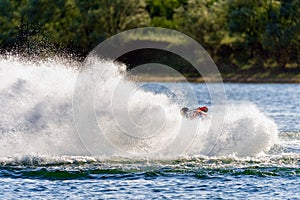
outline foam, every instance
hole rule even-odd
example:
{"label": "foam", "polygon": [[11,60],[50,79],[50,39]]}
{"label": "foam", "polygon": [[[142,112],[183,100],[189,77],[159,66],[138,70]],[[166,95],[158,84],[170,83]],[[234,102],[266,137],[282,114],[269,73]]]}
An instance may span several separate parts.
{"label": "foam", "polygon": [[[89,155],[93,152],[97,152],[97,155],[134,157],[149,157],[154,159],[165,158],[173,158],[179,156],[207,155],[214,156],[235,154],[239,156],[255,156],[262,152],[267,152],[277,141],[277,128],[275,123],[264,115],[252,102],[236,102],[226,103],[226,111],[223,129],[212,133],[209,128],[213,125],[211,120],[198,120],[190,121],[182,118],[179,112],[181,106],[178,102],[188,102],[188,97],[178,97],[176,102],[166,95],[153,93],[143,90],[133,82],[126,79],[124,75],[124,66],[97,59],[90,60],[84,67],[98,66],[106,69],[97,83],[95,94],[95,103],[93,112],[96,116],[98,125],[101,129],[101,144],[98,140],[88,143],[80,141],[80,134],[93,134],[91,133],[77,133],[74,122],[72,104],[73,93],[78,73],[78,63],[67,63],[59,59],[52,59],[35,63],[22,60],[16,57],[0,58],[0,77],[1,81],[0,90],[0,157],[8,157],[34,154],[54,156],[66,155],[77,156]],[[214,109],[210,114],[213,118],[224,113],[218,113],[217,105],[213,105]],[[129,97],[124,101],[123,96]]]}

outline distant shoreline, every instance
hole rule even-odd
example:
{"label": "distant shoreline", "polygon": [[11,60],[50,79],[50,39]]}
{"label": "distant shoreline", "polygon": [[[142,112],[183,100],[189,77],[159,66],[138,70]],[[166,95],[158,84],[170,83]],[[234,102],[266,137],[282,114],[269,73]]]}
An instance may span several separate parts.
{"label": "distant shoreline", "polygon": [[[226,75],[222,75],[222,78],[223,82],[228,83],[295,83],[299,84],[300,82],[300,74],[293,75],[289,74],[284,77],[278,77],[273,75],[271,76],[263,76],[263,74],[254,74],[250,75],[232,74],[228,75],[224,74]],[[212,83],[216,82],[220,82],[219,80],[213,77],[209,77],[205,80],[201,77],[189,77],[165,76],[143,75],[133,75],[135,76],[130,76],[127,78],[140,82],[185,82],[185,81],[197,83],[211,82]]]}

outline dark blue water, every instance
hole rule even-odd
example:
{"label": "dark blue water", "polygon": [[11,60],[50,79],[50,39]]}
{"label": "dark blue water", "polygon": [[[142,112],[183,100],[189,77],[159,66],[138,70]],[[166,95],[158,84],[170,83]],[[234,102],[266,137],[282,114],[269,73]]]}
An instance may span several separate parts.
{"label": "dark blue water", "polygon": [[[300,197],[299,187],[300,181],[300,143],[299,110],[300,85],[292,84],[225,84],[227,99],[236,101],[243,100],[254,102],[264,113],[274,119],[280,130],[280,138],[283,146],[278,146],[267,155],[260,157],[249,157],[245,158],[229,157],[212,158],[206,157],[199,157],[175,160],[141,160],[137,161],[118,159],[119,158],[104,160],[95,158],[75,157],[69,156],[49,159],[48,157],[40,157],[30,156],[12,161],[2,161],[0,172],[1,181],[0,186],[0,198],[55,198],[59,199],[68,198],[109,198],[116,199],[129,198],[138,199],[151,198],[155,199],[176,198],[219,198],[223,199],[240,198],[250,198],[295,199]],[[204,84],[195,84],[194,87],[204,88]]]}
{"label": "dark blue water", "polygon": [[300,119],[300,89],[299,84],[225,84],[226,90],[227,98],[231,100],[244,100],[253,102],[267,115],[274,119],[276,123],[281,131],[286,131],[299,132],[300,128],[299,117]]}
{"label": "dark blue water", "polygon": [[[299,199],[300,171],[300,101],[300,85],[296,84],[225,84],[225,92],[227,101],[235,104],[246,101],[245,105],[230,113],[229,117],[241,114],[239,121],[233,121],[229,130],[245,132],[248,136],[252,136],[249,130],[266,129],[274,125],[260,116],[255,109],[250,109],[259,118],[252,120],[243,120],[243,116],[252,116],[246,105],[256,105],[260,112],[274,122],[278,128],[279,141],[266,152],[250,154],[257,144],[251,144],[244,148],[251,149],[241,156],[234,151],[230,152],[234,147],[229,148],[221,154],[207,154],[195,153],[191,155],[182,155],[170,157],[134,157],[86,155],[70,144],[77,144],[70,135],[62,137],[67,128],[63,126],[69,117],[63,108],[71,109],[67,103],[58,103],[61,98],[54,98],[55,106],[47,107],[46,105],[53,104],[52,96],[56,97],[60,91],[53,89],[53,93],[41,97],[41,92],[31,85],[29,79],[36,83],[44,82],[33,77],[44,77],[35,71],[36,76],[31,77],[32,72],[26,75],[28,79],[0,76],[3,83],[0,94],[1,114],[1,129],[0,184],[0,199],[15,199],[19,198],[32,199],[84,199],[88,198],[101,199],[169,199],[173,198],[192,199],[210,198],[215,199]],[[206,104],[209,108],[212,104],[205,84],[191,84],[198,97],[200,105]],[[148,83],[143,89],[157,93],[163,93],[172,98],[177,98],[162,89]],[[239,142],[245,142],[248,138],[236,139],[237,135],[228,133],[230,137],[224,138],[231,144],[239,146]],[[221,153],[225,146],[221,146],[222,137],[217,142],[211,141]],[[57,115],[47,115],[46,121],[43,117],[42,113],[53,113]],[[28,68],[19,73],[24,77]],[[65,83],[52,88],[64,88]],[[48,91],[53,87],[40,86]],[[40,139],[35,133],[46,135]],[[260,135],[254,135],[251,141],[255,140]],[[59,73],[54,72],[53,76],[57,78]],[[260,130],[268,134],[271,130]],[[176,83],[166,83],[176,87]],[[47,71],[46,75],[51,76],[51,72]],[[252,124],[256,127],[247,127]],[[39,99],[37,104],[34,99]]]}

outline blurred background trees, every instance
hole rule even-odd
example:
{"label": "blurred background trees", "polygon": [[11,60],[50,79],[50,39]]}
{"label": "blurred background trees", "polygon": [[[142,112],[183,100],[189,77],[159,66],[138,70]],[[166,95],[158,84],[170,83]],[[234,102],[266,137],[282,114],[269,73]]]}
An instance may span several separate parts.
{"label": "blurred background trees", "polygon": [[0,50],[5,51],[12,51],[20,53],[36,54],[63,52],[68,52],[83,57],[98,44],[105,39],[117,33],[133,28],[147,26],[163,27],[177,30],[186,34],[199,42],[209,53],[223,72],[228,72],[240,70],[295,70],[299,73],[300,65],[300,0],[294,0],[170,0],[91,0],[87,1],[75,0],[0,0]]}

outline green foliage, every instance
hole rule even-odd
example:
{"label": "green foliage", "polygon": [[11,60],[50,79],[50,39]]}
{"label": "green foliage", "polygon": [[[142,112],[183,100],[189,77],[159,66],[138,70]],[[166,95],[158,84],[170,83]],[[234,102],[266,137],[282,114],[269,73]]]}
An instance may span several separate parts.
{"label": "green foliage", "polygon": [[5,11],[0,13],[1,30],[1,34],[0,38],[1,48],[7,48],[16,44],[20,48],[30,48],[35,44],[42,42],[49,43],[83,53],[87,52],[104,39],[119,32],[129,29],[142,26],[147,26],[151,20],[148,13],[145,9],[146,5],[144,1],[136,0],[92,0],[88,1],[72,0],[56,0],[52,1],[42,0],[24,0],[20,1],[14,0],[10,1],[6,0],[0,0],[0,8]]}
{"label": "green foliage", "polygon": [[[51,46],[58,50],[69,50],[83,56],[103,40],[117,33],[133,28],[145,26],[152,26],[163,27],[178,30],[190,36],[199,42],[209,53],[223,71],[230,71],[254,68],[266,70],[271,67],[276,67],[281,70],[286,70],[290,68],[300,68],[300,0],[294,0],[159,0],[91,0],[87,1],[77,0],[0,0],[0,50],[6,50],[17,49],[31,54],[36,51],[40,51],[41,46]],[[167,41],[177,46],[177,39],[170,36]],[[151,36],[156,41],[163,38]]]}
{"label": "green foliage", "polygon": [[226,12],[225,12],[227,5],[223,1],[207,0],[200,1],[194,0],[189,0],[187,5],[183,5],[178,9],[176,11],[175,18],[178,23],[178,29],[194,38],[202,45],[206,48],[210,50],[214,55],[214,50],[220,45],[222,40],[226,34]]}
{"label": "green foliage", "polygon": [[0,16],[0,22],[1,32],[0,36],[1,46],[2,48],[10,45],[16,42],[16,37],[18,33],[18,26],[21,24],[15,21],[15,13],[14,11],[17,7],[16,3],[9,0],[1,0],[0,3],[0,11],[1,9]]}
{"label": "green foliage", "polygon": [[244,54],[242,57],[236,57],[239,64],[245,60],[249,62],[245,64],[250,64],[257,68],[262,68],[263,66],[264,53],[262,47],[261,41],[262,33],[264,29],[265,25],[265,11],[267,7],[267,1],[265,0],[260,1],[252,0],[230,0],[229,3],[228,20],[228,24],[229,34],[236,37],[238,36],[242,38],[239,42],[241,47]]}
{"label": "green foliage", "polygon": [[77,4],[80,10],[81,17],[83,20],[83,29],[85,29],[88,36],[90,32],[95,32],[95,34],[99,33],[98,34],[105,38],[122,31],[136,27],[148,25],[149,21],[149,16],[145,9],[146,4],[142,1],[136,0],[130,0],[126,1],[118,0],[107,0],[89,1],[90,5],[88,7],[85,2],[77,0]]}
{"label": "green foliage", "polygon": [[176,20],[173,20],[173,17],[176,11],[176,9],[183,5],[186,5],[187,1],[188,0],[146,0],[146,5],[147,3],[146,9],[150,15],[151,19],[151,23],[150,25],[157,27],[171,28],[172,29],[176,28],[177,24]]}
{"label": "green foliage", "polygon": [[229,36],[227,29],[227,14],[228,6],[225,1],[213,0],[205,0],[201,1],[195,0],[189,0],[186,5],[182,5],[178,10],[177,8],[174,18],[177,22],[179,30],[185,33],[198,41],[210,54],[219,67],[224,71],[227,70],[233,70],[234,65],[230,58],[232,50],[232,44],[228,44],[228,40]]}
{"label": "green foliage", "polygon": [[299,25],[300,21],[299,10],[300,5],[298,0],[283,0],[279,1],[265,0],[260,1],[252,0],[229,0],[229,13],[228,18],[229,24],[228,28],[231,35],[242,37],[243,51],[245,55],[247,55],[245,59],[252,63],[252,66],[257,66],[261,68],[269,61],[276,62],[280,70],[285,70],[286,64],[290,62],[298,62],[299,46]]}
{"label": "green foliage", "polygon": [[299,54],[299,41],[300,27],[300,2],[295,0],[285,0],[280,3],[278,2],[270,2],[266,13],[268,18],[267,20],[265,32],[263,32],[263,39],[262,43],[264,47],[269,53],[271,57],[275,59],[281,69],[284,70],[287,63],[292,62],[297,62],[298,58],[297,54]]}

